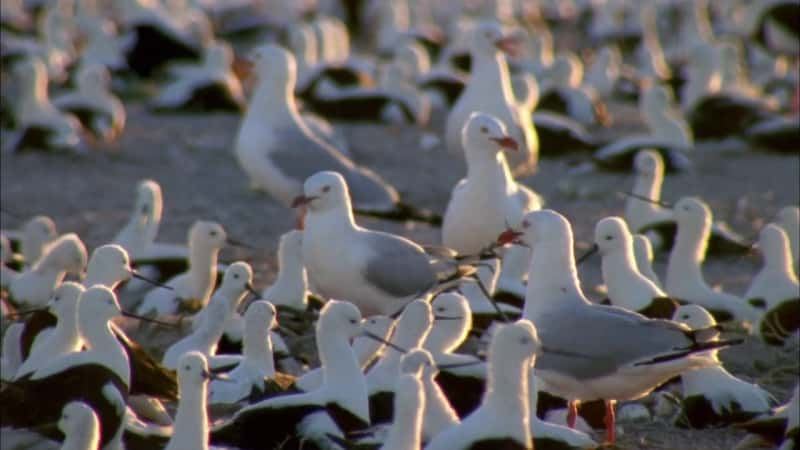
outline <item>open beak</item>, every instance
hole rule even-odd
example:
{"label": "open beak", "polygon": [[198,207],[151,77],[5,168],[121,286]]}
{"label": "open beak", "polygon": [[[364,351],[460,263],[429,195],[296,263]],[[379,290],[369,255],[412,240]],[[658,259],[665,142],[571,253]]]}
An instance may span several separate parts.
{"label": "open beak", "polygon": [[500,234],[497,239],[497,243],[500,247],[510,243],[521,243],[520,238],[525,234],[520,231],[516,231],[510,228],[508,228]]}
{"label": "open beak", "polygon": [[312,196],[307,196],[301,195],[296,197],[295,197],[291,205],[292,208],[296,208],[301,206],[305,206],[309,204],[318,197]]}
{"label": "open beak", "polygon": [[513,56],[517,53],[519,41],[515,36],[507,36],[500,39],[495,42],[495,47],[499,50],[512,56]]}
{"label": "open beak", "polygon": [[174,288],[151,279],[142,275],[138,272],[134,270],[131,270],[130,273],[132,277],[146,282],[154,286],[162,288],[169,290],[174,290]]}
{"label": "open beak", "polygon": [[599,248],[597,244],[596,243],[592,245],[592,246],[588,251],[581,256],[580,256],[576,262],[576,266],[581,264],[588,259],[593,255],[598,252]]}
{"label": "open beak", "polygon": [[505,136],[498,138],[489,138],[493,141],[502,147],[502,148],[514,151],[518,151],[519,147],[516,140],[509,136]]}

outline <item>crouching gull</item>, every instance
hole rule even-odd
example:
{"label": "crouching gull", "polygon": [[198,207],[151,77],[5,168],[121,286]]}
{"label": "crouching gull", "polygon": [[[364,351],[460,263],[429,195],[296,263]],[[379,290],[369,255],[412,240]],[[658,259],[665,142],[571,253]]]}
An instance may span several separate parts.
{"label": "crouching gull", "polygon": [[[296,82],[296,61],[291,53],[277,45],[266,45],[257,49],[254,53],[256,68],[260,81],[253,94],[248,110],[241,122],[236,139],[234,151],[238,162],[249,178],[253,188],[265,191],[284,205],[290,206],[294,198],[302,193],[302,184],[306,178],[321,170],[334,170],[342,174],[350,187],[357,210],[390,216],[400,219],[415,216],[413,208],[400,202],[396,190],[369,169],[357,166],[337,149],[313,134],[299,114],[293,90]],[[431,217],[427,217],[428,221],[436,221]]]}
{"label": "crouching gull", "polygon": [[396,235],[365,229],[355,223],[352,210],[348,186],[343,176],[335,172],[325,171],[309,177],[304,186],[304,194],[294,201],[295,206],[306,205],[307,209],[302,247],[303,257],[311,284],[320,295],[329,298],[345,298],[354,303],[367,315],[377,314],[392,315],[412,300],[426,294],[437,285],[437,271],[433,265],[433,261],[420,246],[409,240]]}
{"label": "crouching gull", "polygon": [[22,303],[34,306],[42,306],[48,302],[53,291],[68,273],[75,274],[81,274],[85,267],[88,259],[84,245],[78,236],[73,233],[69,233],[62,236],[51,243],[44,249],[42,257],[31,268],[20,274],[10,283],[9,299],[12,304],[18,304]]}
{"label": "crouching gull", "polygon": [[545,210],[526,214],[519,231],[510,230],[499,236],[499,243],[513,242],[533,247],[523,317],[532,321],[537,327],[543,350],[537,359],[536,370],[547,391],[568,399],[569,407],[568,425],[574,425],[578,402],[601,399],[606,402],[607,441],[615,442],[614,405],[616,401],[642,398],[663,382],[690,369],[715,364],[702,352],[731,345],[739,341],[710,340],[719,334],[716,328],[691,330],[684,325],[661,319],[652,319],[618,307],[592,304],[585,297],[580,287],[574,260],[572,230],[569,222],[554,210]]}
{"label": "crouching gull", "polygon": [[[716,361],[715,365],[688,371],[681,376],[683,394],[682,411],[677,420],[677,426],[696,428],[717,427],[752,419],[759,415],[769,412],[774,400],[768,392],[756,384],[749,383],[730,374],[719,361],[716,349],[707,354]],[[695,329],[701,329],[715,326],[716,322],[708,312],[698,305],[683,305],[675,311],[674,320]]]}

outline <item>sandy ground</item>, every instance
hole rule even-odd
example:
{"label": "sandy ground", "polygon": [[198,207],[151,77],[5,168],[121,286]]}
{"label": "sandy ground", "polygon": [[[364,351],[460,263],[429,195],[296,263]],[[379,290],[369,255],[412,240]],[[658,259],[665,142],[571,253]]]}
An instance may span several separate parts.
{"label": "sandy ground", "polygon": [[[235,248],[224,249],[220,258],[227,263],[242,258],[253,265],[258,289],[273,281],[277,268],[275,253],[279,235],[293,227],[295,215],[263,194],[248,191],[246,179],[232,156],[232,144],[239,119],[232,115],[152,115],[139,105],[128,105],[129,122],[120,141],[86,156],[33,153],[1,156],[1,197],[3,213],[0,223],[4,229],[20,226],[24,217],[43,213],[54,217],[60,232],[77,232],[91,249],[108,241],[127,220],[136,182],[147,177],[160,182],[166,202],[158,241],[184,243],[189,226],[197,219],[215,220],[223,224],[231,237],[251,243],[258,251]],[[711,206],[717,218],[724,219],[745,236],[751,236],[783,206],[798,203],[800,195],[800,158],[747,151],[696,150],[691,156],[695,166],[690,173],[666,177],[664,199],[675,200],[684,195],[701,195]],[[464,162],[455,160],[440,147],[424,152],[419,145],[421,130],[409,127],[342,125],[357,162],[369,166],[396,186],[407,201],[443,213],[452,187],[465,172]],[[556,160],[542,160],[537,174],[522,180],[544,196],[548,206],[565,214],[573,223],[579,251],[588,247],[596,221],[608,215],[622,214],[624,200],[616,192],[631,187],[632,180],[628,175],[610,174],[569,175],[581,156],[569,156]],[[743,346],[722,352],[722,358],[735,374],[762,382],[780,401],[786,400],[797,376],[796,348],[784,353],[750,340]],[[731,449],[743,434],[731,428],[696,431],[679,430],[661,422],[621,425],[620,449]],[[704,269],[708,280],[740,295],[761,264],[756,256],[708,261]],[[390,223],[359,218],[360,225],[403,234],[421,243],[438,244],[440,231],[423,225]],[[580,268],[588,293],[600,282],[599,257]],[[780,378],[766,369],[789,364],[791,376]],[[662,255],[655,265],[662,277],[666,264]],[[436,122],[429,129],[440,136],[444,125]],[[636,127],[636,117],[629,114],[627,127]]]}

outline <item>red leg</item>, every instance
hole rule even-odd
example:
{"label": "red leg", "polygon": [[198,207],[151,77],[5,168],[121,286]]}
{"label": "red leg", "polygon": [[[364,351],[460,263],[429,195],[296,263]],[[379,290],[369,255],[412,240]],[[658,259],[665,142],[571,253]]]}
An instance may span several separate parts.
{"label": "red leg", "polygon": [[568,405],[567,424],[569,428],[574,429],[576,423],[578,406],[578,402],[574,400],[569,400]]}
{"label": "red leg", "polygon": [[304,228],[304,221],[306,212],[306,208],[305,206],[301,206],[300,208],[299,206],[297,213],[298,213],[296,221],[296,229],[299,230],[303,230]]}
{"label": "red leg", "polygon": [[616,435],[615,430],[615,408],[616,400],[608,400],[605,402],[606,406],[606,411],[605,422],[607,435],[606,436],[607,443],[614,444],[615,442]]}

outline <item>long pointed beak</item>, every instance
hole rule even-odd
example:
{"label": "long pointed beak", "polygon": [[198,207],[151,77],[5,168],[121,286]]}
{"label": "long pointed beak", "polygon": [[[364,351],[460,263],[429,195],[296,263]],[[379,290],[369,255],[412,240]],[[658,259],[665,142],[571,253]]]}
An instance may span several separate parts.
{"label": "long pointed beak", "polygon": [[497,245],[502,246],[511,243],[516,243],[524,234],[523,232],[514,230],[509,227],[498,236],[497,241]]}
{"label": "long pointed beak", "polygon": [[362,335],[369,338],[382,343],[395,350],[403,354],[407,353],[407,350],[402,348],[391,342],[386,340],[381,337],[374,334],[368,331],[362,331]]}
{"label": "long pointed beak", "polygon": [[245,287],[246,287],[246,290],[252,294],[257,298],[260,298],[260,293],[256,291],[252,284],[253,283],[248,282]]}
{"label": "long pointed beak", "polygon": [[251,250],[255,250],[255,248],[251,245],[235,239],[231,238],[227,238],[226,241],[227,244],[234,246]]}
{"label": "long pointed beak", "polygon": [[11,313],[8,314],[9,317],[18,318],[32,314],[38,312],[48,311],[49,308],[45,307],[40,307],[42,308],[35,308],[22,311],[18,311]]}
{"label": "long pointed beak", "polygon": [[312,196],[307,196],[302,195],[295,197],[291,205],[292,208],[296,208],[302,206],[308,205],[309,204],[317,198],[318,197]]}
{"label": "long pointed beak", "polygon": [[433,316],[436,321],[442,320],[443,321],[460,320],[464,318],[463,316]]}
{"label": "long pointed beak", "polygon": [[585,261],[591,257],[593,255],[598,252],[599,248],[597,244],[595,243],[594,245],[581,256],[580,256],[576,262],[576,265],[580,265]]}
{"label": "long pointed beak", "polygon": [[485,361],[479,360],[474,361],[457,363],[446,364],[436,365],[437,369],[442,370],[452,369],[456,368],[472,366],[481,364],[485,364]]}
{"label": "long pointed beak", "polygon": [[162,288],[169,290],[174,290],[174,288],[165,284],[159,283],[161,282],[156,281],[144,276],[135,270],[131,270],[130,273],[132,277],[146,282],[154,286]]}
{"label": "long pointed beak", "polygon": [[514,151],[519,151],[519,147],[516,140],[509,136],[505,136],[498,138],[491,138],[489,139],[501,146],[502,148]]}
{"label": "long pointed beak", "polygon": [[619,191],[622,195],[626,196],[647,202],[671,209],[674,205],[671,203],[664,201],[652,199],[650,198],[633,193],[625,191]]}
{"label": "long pointed beak", "polygon": [[155,319],[138,315],[127,311],[121,311],[121,315],[127,317],[133,318],[141,321],[153,323],[166,327],[171,328],[178,328],[177,324],[162,321]]}

